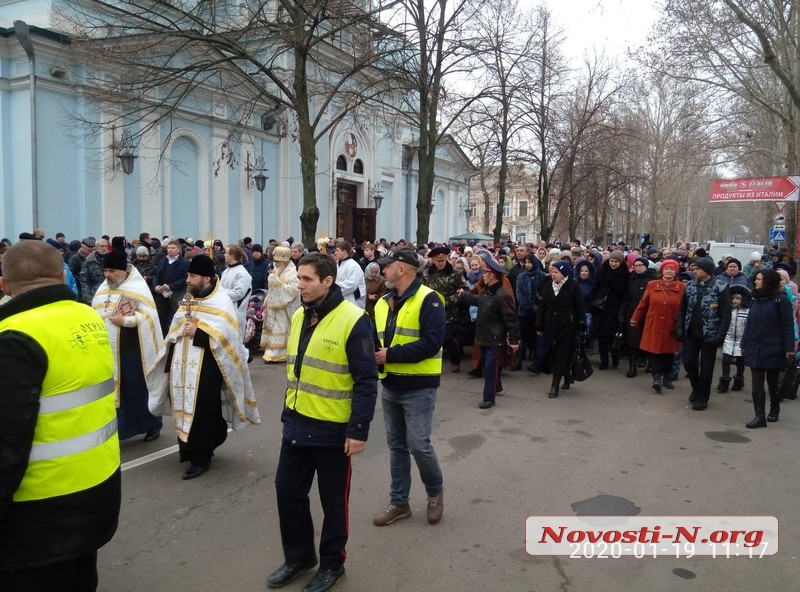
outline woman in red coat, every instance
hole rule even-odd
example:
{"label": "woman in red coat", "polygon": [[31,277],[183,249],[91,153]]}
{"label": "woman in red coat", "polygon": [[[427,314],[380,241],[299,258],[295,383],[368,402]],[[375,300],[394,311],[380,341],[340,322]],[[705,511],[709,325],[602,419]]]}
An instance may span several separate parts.
{"label": "woman in red coat", "polygon": [[648,283],[646,290],[632,316],[630,325],[635,328],[644,317],[644,328],[640,348],[650,354],[653,382],[652,387],[656,393],[661,393],[662,386],[670,389],[674,388],[671,379],[674,354],[680,351],[680,344],[675,332],[677,315],[685,287],[677,278],[679,263],[672,259],[666,259],[661,266],[661,277]]}

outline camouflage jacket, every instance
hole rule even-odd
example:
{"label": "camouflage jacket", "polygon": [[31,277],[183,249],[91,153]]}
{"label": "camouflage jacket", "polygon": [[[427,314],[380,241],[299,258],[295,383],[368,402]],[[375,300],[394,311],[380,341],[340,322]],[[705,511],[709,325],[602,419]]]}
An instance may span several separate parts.
{"label": "camouflage jacket", "polygon": [[467,289],[466,281],[462,275],[455,271],[449,261],[441,272],[432,264],[428,269],[425,277],[423,283],[443,296],[445,303],[446,318],[447,322],[457,322],[459,313],[458,300],[456,294],[457,290],[462,289]]}

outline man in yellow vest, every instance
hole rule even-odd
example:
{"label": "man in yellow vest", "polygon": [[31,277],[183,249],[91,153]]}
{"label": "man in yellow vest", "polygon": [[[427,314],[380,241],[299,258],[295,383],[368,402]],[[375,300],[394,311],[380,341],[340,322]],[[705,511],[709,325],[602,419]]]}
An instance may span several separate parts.
{"label": "man in yellow vest", "polygon": [[361,308],[345,299],[336,281],[337,264],[329,255],[313,253],[300,260],[297,273],[299,289],[303,306],[293,314],[287,349],[287,372],[288,384],[282,416],[283,437],[275,481],[281,534],[285,563],[268,577],[268,587],[278,588],[286,585],[317,564],[314,543],[314,529],[309,504],[309,492],[316,472],[324,518],[319,549],[320,568],[304,588],[304,592],[327,592],[344,576],[345,546],[348,539],[348,508],[352,457],[362,452],[365,447],[377,397],[377,366],[374,355],[375,337],[369,318]]}
{"label": "man in yellow vest", "polygon": [[374,313],[380,347],[376,353],[376,360],[381,368],[383,413],[390,456],[391,482],[389,504],[372,522],[377,526],[384,526],[412,515],[409,499],[411,485],[411,454],[416,463],[427,494],[427,519],[430,524],[438,524],[444,513],[442,472],[430,439],[433,416],[442,368],[442,346],[446,329],[446,317],[443,297],[423,284],[419,271],[419,258],[412,248],[403,247],[394,250],[377,262],[383,267],[388,293],[376,302]]}
{"label": "man in yellow vest", "polygon": [[58,250],[38,241],[22,241],[5,253],[0,288],[13,298],[0,308],[0,506],[0,590],[5,592],[97,590],[97,550],[109,541],[116,531],[120,506],[120,456],[115,405],[114,360],[107,330],[102,318],[93,309],[76,302],[74,293],[66,286],[63,262]]}

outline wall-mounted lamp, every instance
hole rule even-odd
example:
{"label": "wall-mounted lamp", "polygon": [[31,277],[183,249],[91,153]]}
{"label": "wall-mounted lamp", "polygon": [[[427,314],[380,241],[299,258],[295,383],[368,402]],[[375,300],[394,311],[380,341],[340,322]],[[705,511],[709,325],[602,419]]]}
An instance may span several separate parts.
{"label": "wall-mounted lamp", "polygon": [[116,126],[112,126],[112,139],[113,165],[112,163],[113,170],[118,170],[117,159],[119,162],[119,166],[126,175],[130,175],[134,169],[134,161],[137,157],[134,153],[134,145],[131,134],[128,130],[123,130],[119,141],[117,141],[116,132]]}
{"label": "wall-mounted lamp", "polygon": [[376,211],[380,209],[384,199],[382,187],[382,182],[379,182],[373,186],[370,180],[369,185],[369,191],[368,189],[370,203],[374,205]]}
{"label": "wall-mounted lamp", "polygon": [[337,200],[339,204],[343,205],[347,204],[349,193],[343,186],[339,186],[336,192]]}
{"label": "wall-mounted lamp", "polygon": [[253,185],[259,192],[263,193],[266,184],[266,180],[269,178],[265,173],[269,170],[266,169],[264,160],[262,156],[255,157],[254,163],[251,164],[250,155],[248,150],[246,158],[246,164],[245,171],[247,175],[247,184],[248,188],[253,188]]}

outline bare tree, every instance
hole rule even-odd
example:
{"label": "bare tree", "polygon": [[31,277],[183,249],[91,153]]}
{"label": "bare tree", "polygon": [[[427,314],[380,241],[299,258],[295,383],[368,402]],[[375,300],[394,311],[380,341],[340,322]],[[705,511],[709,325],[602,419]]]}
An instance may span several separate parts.
{"label": "bare tree", "polygon": [[231,129],[217,164],[233,167],[239,164],[237,146],[244,135],[261,125],[254,114],[265,111],[276,117],[286,108],[293,114],[296,129],[288,132],[299,145],[303,186],[302,239],[307,245],[314,241],[319,213],[316,201],[316,145],[332,128],[379,93],[386,94],[392,74],[375,66],[378,61],[399,50],[396,36],[378,22],[379,12],[392,4],[368,11],[363,3],[349,0],[255,0],[240,3],[229,0],[120,0],[116,2],[69,3],[60,14],[62,25],[74,38],[74,46],[83,63],[81,88],[87,97],[101,105],[112,105],[99,118],[82,122],[93,133],[116,125],[129,128],[135,141],[146,136],[150,130],[166,128],[170,134],[176,113],[198,113],[213,118],[220,109]]}

